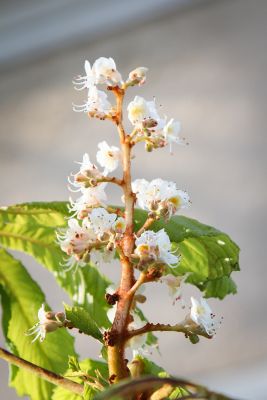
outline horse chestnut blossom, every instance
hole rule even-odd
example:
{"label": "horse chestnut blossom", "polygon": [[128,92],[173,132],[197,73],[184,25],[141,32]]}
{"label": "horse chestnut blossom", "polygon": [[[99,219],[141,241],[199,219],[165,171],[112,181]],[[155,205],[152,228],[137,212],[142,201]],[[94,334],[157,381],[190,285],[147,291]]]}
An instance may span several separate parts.
{"label": "horse chestnut blossom", "polygon": [[130,102],[127,108],[128,113],[128,117],[131,123],[137,128],[142,129],[144,126],[148,129],[156,126],[163,125],[163,120],[159,116],[156,107],[155,101],[147,101],[143,98],[139,96],[135,96],[134,101]]}
{"label": "horse chestnut blossom", "polygon": [[103,175],[107,175],[108,173],[112,172],[118,168],[119,162],[121,158],[121,153],[119,149],[115,146],[110,146],[104,141],[98,144],[99,151],[96,153],[96,157],[98,162],[104,169]]}
{"label": "horse chestnut blossom", "polygon": [[91,86],[88,92],[88,96],[87,100],[84,104],[80,105],[73,105],[73,110],[76,112],[83,112],[88,113],[89,116],[94,117],[101,119],[105,119],[107,116],[112,115],[113,112],[111,104],[108,100],[108,97],[106,93],[102,91],[97,89],[96,86]]}
{"label": "horse chestnut blossom", "polygon": [[34,342],[39,338],[40,338],[40,342],[43,342],[46,336],[46,334],[54,331],[61,327],[66,326],[66,323],[69,322],[66,318],[64,313],[62,312],[57,312],[57,313],[50,311],[45,311],[45,306],[43,303],[41,307],[38,311],[38,317],[39,321],[31,328],[26,332],[26,335],[30,336],[31,335],[36,335],[34,339],[33,338],[32,343]]}
{"label": "horse chestnut blossom", "polygon": [[82,194],[75,202],[70,198],[70,203],[69,210],[73,213],[73,217],[76,216],[80,219],[87,217],[90,211],[93,207],[105,206],[107,200],[107,196],[105,190],[106,184],[102,183],[97,186],[93,187],[85,188],[81,187],[80,190]]}
{"label": "horse chestnut blossom", "polygon": [[[75,174],[71,174],[71,175],[72,176],[68,178],[69,183],[77,189],[72,190],[75,192],[80,191],[81,188],[87,188],[92,186],[96,186],[98,180],[100,180],[103,176],[103,175],[94,164],[91,163],[90,160],[89,156],[86,152],[83,156],[83,159],[81,163],[79,163],[80,167],[79,171]],[[70,178],[73,177],[73,182]]]}
{"label": "horse chestnut blossom", "polygon": [[[58,241],[62,250],[69,256],[73,256],[77,262],[81,261],[83,262],[91,254],[93,249],[96,257],[96,251],[101,253],[103,257],[110,253],[109,248],[113,247],[115,236],[124,233],[125,227],[125,223],[123,218],[117,216],[116,214],[107,212],[105,208],[93,208],[90,212],[87,217],[83,218],[81,225],[77,219],[72,218],[68,220],[68,229],[62,229],[57,234]],[[100,251],[104,249],[104,253]],[[72,262],[70,265],[74,265]]]}
{"label": "horse chestnut blossom", "polygon": [[[101,57],[92,64],[85,60],[85,75],[80,75],[73,81],[77,90],[85,90],[89,93],[86,102],[80,106],[74,106],[74,111],[85,112],[90,118],[108,119],[117,126],[120,142],[120,148],[105,141],[99,141],[96,156],[97,165],[90,161],[92,154],[84,153],[78,172],[70,174],[69,182],[72,186],[71,191],[79,193],[76,199],[71,199],[69,208],[71,215],[66,229],[61,229],[57,235],[59,246],[68,257],[65,264],[70,268],[77,266],[72,273],[77,273],[77,267],[92,268],[89,262],[99,268],[103,262],[109,262],[116,257],[121,262],[121,281],[116,289],[106,289],[105,298],[110,307],[106,314],[112,327],[104,332],[103,341],[107,348],[110,379],[117,381],[128,377],[129,371],[125,363],[125,347],[131,347],[134,355],[144,353],[150,339],[148,333],[158,330],[183,332],[193,343],[198,335],[211,336],[215,331],[213,316],[205,300],[201,299],[200,303],[192,297],[191,315],[179,324],[173,325],[147,322],[138,308],[147,300],[142,291],[148,282],[160,282],[166,285],[173,301],[182,300],[180,304],[184,307],[181,291],[188,274],[179,269],[182,258],[179,253],[179,245],[172,246],[170,238],[164,228],[155,230],[154,222],[165,223],[181,210],[189,207],[190,201],[188,193],[176,187],[176,183],[156,178],[149,182],[143,178],[132,181],[131,176],[132,148],[140,142],[144,142],[147,151],[183,143],[179,136],[181,128],[180,122],[166,116],[161,117],[157,109],[155,100],[149,101],[138,95],[127,105],[128,118],[132,126],[132,132],[127,132],[123,124],[123,102],[125,91],[136,85],[141,86],[146,82],[148,69],[144,67],[138,67],[132,70],[125,82],[112,58]],[[46,333],[66,325],[65,315],[60,318],[54,313],[48,314],[42,309],[39,316],[39,323],[30,330],[43,340]],[[107,188],[112,184],[119,186],[123,193],[123,206],[113,207],[108,205]],[[146,220],[137,229],[138,215],[134,213],[136,205],[142,209]],[[120,165],[123,173],[120,178],[112,175]],[[79,293],[73,298],[77,301]],[[115,101],[110,100],[113,94]]]}
{"label": "horse chestnut blossom", "polygon": [[176,276],[169,274],[167,274],[160,279],[161,283],[163,283],[167,285],[169,293],[169,296],[173,299],[173,303],[174,305],[177,300],[180,300],[182,304],[183,309],[185,306],[182,294],[182,287],[189,274],[185,274],[184,276]]}
{"label": "horse chestnut blossom", "polygon": [[89,219],[91,223],[92,229],[93,227],[94,232],[96,232],[98,236],[102,237],[106,233],[110,232],[111,229],[117,217],[117,215],[112,213],[108,213],[104,208],[94,208],[89,215]]}
{"label": "horse chestnut blossom", "polygon": [[66,254],[70,256],[74,256],[77,261],[81,260],[88,251],[89,247],[94,244],[97,240],[97,236],[90,223],[88,219],[84,218],[81,226],[77,219],[72,218],[68,220],[68,229],[63,229],[57,233],[57,238],[61,248]]}
{"label": "horse chestnut blossom", "polygon": [[95,83],[98,84],[116,85],[122,81],[121,73],[117,70],[115,62],[111,57],[107,58],[105,57],[101,57],[95,61],[92,68],[92,72],[95,78]]}
{"label": "horse chestnut blossom", "polygon": [[158,178],[149,182],[144,179],[139,179],[135,180],[132,184],[133,192],[136,193],[138,204],[140,208],[153,212],[160,216],[164,217],[164,219],[168,219],[175,214],[178,210],[189,207],[190,201],[188,194],[184,191],[176,189],[176,184],[173,182],[168,182]]}
{"label": "horse chestnut blossom", "polygon": [[199,301],[193,297],[191,297],[191,302],[192,304],[190,313],[190,317],[192,321],[203,329],[204,329],[206,333],[210,336],[212,336],[215,334],[218,327],[218,323],[215,319],[215,314],[213,314],[211,309],[206,300],[201,297]]}
{"label": "horse chestnut blossom", "polygon": [[140,86],[144,84],[146,80],[146,75],[148,71],[148,68],[144,67],[138,67],[129,73],[129,76],[127,82],[128,85],[132,85],[132,86],[137,84]]}
{"label": "horse chestnut blossom", "polygon": [[163,130],[163,134],[165,139],[165,143],[168,144],[169,144],[170,150],[171,152],[172,150],[172,145],[173,143],[183,145],[185,144],[184,140],[179,137],[179,134],[181,130],[181,125],[180,121],[176,121],[172,118],[164,127]]}
{"label": "horse chestnut blossom", "polygon": [[169,238],[167,234],[164,229],[157,232],[147,230],[143,233],[142,233],[140,237],[136,239],[135,244],[136,246],[135,253],[140,259],[144,263],[162,263],[167,265],[171,267],[176,267],[179,261],[179,255],[174,255],[171,251],[171,243]]}

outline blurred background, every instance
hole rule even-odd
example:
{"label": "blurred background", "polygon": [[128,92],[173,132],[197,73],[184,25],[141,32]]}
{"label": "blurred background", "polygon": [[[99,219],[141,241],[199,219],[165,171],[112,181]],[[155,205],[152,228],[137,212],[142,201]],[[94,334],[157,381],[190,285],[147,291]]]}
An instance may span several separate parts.
{"label": "blurred background", "polygon": [[[176,147],[174,157],[165,148],[147,155],[141,145],[135,149],[134,178],[144,177],[149,180],[155,177],[176,181],[179,188],[188,190],[193,204],[184,214],[227,232],[241,248],[241,272],[233,275],[238,285],[238,294],[227,298],[222,302],[215,300],[210,302],[216,314],[224,316],[224,322],[215,339],[210,341],[202,340],[195,347],[181,336],[170,333],[159,336],[162,356],[155,355],[154,360],[174,374],[186,377],[240,399],[263,400],[267,398],[267,345],[266,334],[267,278],[265,245],[266,227],[264,220],[266,208],[266,134],[267,2],[263,0],[215,0],[211,1],[169,0],[137,0],[133,2],[100,0],[1,0],[0,5],[0,112],[1,116],[0,151],[1,206],[36,200],[68,200],[66,176],[76,168],[73,161],[80,161],[85,151],[94,158],[98,141],[105,140],[110,144],[118,144],[115,128],[108,123],[88,119],[85,114],[77,114],[72,111],[72,102],[82,104],[86,93],[75,92],[71,82],[74,76],[83,72],[84,59],[92,61],[101,56],[113,57],[124,77],[137,66],[149,67],[148,81],[144,87],[129,90],[128,100],[138,93],[148,99],[156,96],[164,114],[182,121],[183,134],[190,143],[190,147]],[[166,289],[155,283],[147,292],[153,295],[144,308],[151,321],[174,322],[180,314],[179,305],[171,306]],[[19,255],[47,295],[47,300],[52,308],[59,309],[66,296],[56,288],[53,277],[28,257]],[[1,399],[17,399],[15,392],[7,387],[8,366],[0,359],[0,383]],[[97,357],[99,348],[93,346],[93,342],[77,335],[77,348],[82,357]],[[120,202],[120,193],[111,190],[110,202]],[[112,276],[119,276],[115,268]]]}

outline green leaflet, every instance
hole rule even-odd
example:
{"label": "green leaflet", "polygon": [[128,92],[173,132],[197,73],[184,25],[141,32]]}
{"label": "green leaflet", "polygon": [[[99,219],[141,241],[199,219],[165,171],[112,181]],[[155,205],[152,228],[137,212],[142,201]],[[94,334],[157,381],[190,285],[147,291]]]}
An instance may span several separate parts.
{"label": "green leaflet", "polygon": [[[45,297],[37,283],[33,280],[20,262],[14,258],[3,249],[0,249],[0,276],[1,296],[3,312],[3,330],[6,337],[7,343],[13,353],[37,365],[57,373],[64,373],[67,367],[68,359],[68,355],[75,355],[73,344],[74,340],[64,328],[59,329],[51,334],[48,334],[43,344],[38,341],[31,343],[32,338],[23,334],[38,321],[37,314],[39,308],[45,301]],[[46,400],[51,397],[53,385],[22,369],[13,368],[13,373],[9,384],[17,390],[18,395],[28,395],[35,400]]]}
{"label": "green leaflet", "polygon": [[66,202],[58,202],[44,203],[38,202],[12,206],[7,208],[0,209],[0,243],[3,247],[24,252],[32,256],[41,264],[54,274],[59,285],[68,293],[75,304],[86,308],[99,326],[107,327],[109,324],[106,314],[108,306],[105,300],[105,289],[111,283],[99,271],[95,266],[89,265],[75,270],[65,271],[61,264],[63,263],[66,256],[61,250],[56,241],[56,229],[66,227],[67,222],[68,210]]}
{"label": "green leaflet", "polygon": [[[96,377],[96,370],[100,372],[101,376],[108,381],[108,368],[107,363],[90,359],[86,359],[78,363],[82,371],[93,377]],[[54,393],[51,400],[82,400],[83,398],[82,396],[74,394],[60,387],[54,388]],[[72,377],[72,372],[74,372],[70,369],[66,372],[65,376],[79,383],[83,382],[80,378],[76,377]],[[86,389],[84,393],[84,399],[88,400],[97,392],[94,390]],[[106,383],[101,380],[101,382],[105,387]]]}
{"label": "green leaflet", "polygon": [[[168,268],[168,273],[176,275],[183,275],[188,272],[191,273],[186,282],[192,283],[204,292],[204,297],[216,297],[222,299],[227,295],[236,293],[236,286],[230,276],[233,271],[239,271],[239,247],[232,241],[228,235],[210,226],[201,223],[193,219],[182,216],[174,216],[167,224],[161,220],[154,223],[151,227],[152,230],[157,231],[164,228],[168,234],[173,244],[173,249],[179,252],[182,257],[181,261],[176,268]],[[135,217],[136,229],[140,228],[146,219],[147,213],[141,210],[136,210]]]}
{"label": "green leaflet", "polygon": [[71,307],[65,304],[65,308],[66,318],[72,323],[74,327],[78,329],[82,332],[88,335],[93,337],[101,342],[102,342],[102,335],[90,313],[83,308],[75,306]]}

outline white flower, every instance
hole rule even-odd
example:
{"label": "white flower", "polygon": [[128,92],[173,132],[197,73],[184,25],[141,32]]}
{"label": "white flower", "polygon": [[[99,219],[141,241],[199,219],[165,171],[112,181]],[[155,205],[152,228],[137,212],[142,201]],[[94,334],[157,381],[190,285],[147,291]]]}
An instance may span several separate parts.
{"label": "white flower", "polygon": [[105,233],[110,232],[111,229],[117,217],[117,215],[112,213],[112,214],[107,212],[104,208],[94,208],[90,214],[89,217],[91,224],[92,227],[96,234],[101,236]]}
{"label": "white flower", "polygon": [[[74,181],[72,181],[69,177],[68,179],[71,184],[79,190],[83,187],[85,188],[90,187],[93,183],[97,182],[97,179],[101,179],[102,175],[96,166],[90,162],[90,160],[89,156],[86,152],[83,156],[83,157],[82,163],[78,163],[81,165],[80,166],[79,172],[75,174],[71,174],[72,177],[73,175]],[[77,190],[72,190],[75,191]]]}
{"label": "white flower", "polygon": [[204,300],[201,296],[200,301],[200,302],[193,297],[191,297],[191,302],[192,304],[190,313],[190,317],[194,323],[195,322],[198,325],[205,330],[208,335],[213,336],[215,333],[218,326],[218,322],[214,320],[215,315],[212,313],[211,309],[205,299]]}
{"label": "white flower", "polygon": [[102,183],[95,187],[81,188],[82,196],[79,197],[75,202],[71,200],[70,211],[74,212],[74,215],[77,215],[81,219],[87,216],[91,208],[99,206],[104,206],[107,199],[106,195],[105,190],[106,183]]}
{"label": "white flower", "polygon": [[135,253],[139,256],[141,260],[148,261],[153,261],[162,262],[172,267],[176,267],[179,261],[179,257],[175,255],[171,252],[171,243],[169,238],[167,234],[164,229],[157,232],[151,231],[148,230],[142,233],[140,237],[136,239],[135,243],[136,245]]}
{"label": "white flower", "polygon": [[76,260],[80,260],[84,255],[87,251],[89,246],[97,240],[96,234],[90,226],[87,219],[84,219],[81,226],[77,220],[73,218],[68,220],[68,227],[66,230],[62,230],[57,233],[57,238],[60,245],[61,249],[65,252],[70,256],[75,256]]}
{"label": "white flower", "polygon": [[93,264],[97,265],[101,265],[103,263],[111,263],[115,256],[115,250],[114,248],[110,249],[106,246],[101,249],[98,250],[93,248],[90,253],[90,260]]}
{"label": "white flower", "polygon": [[[160,118],[156,109],[155,101],[147,101],[143,98],[139,96],[135,96],[134,101],[130,102],[127,108],[128,112],[128,117],[131,123],[138,128],[142,128],[144,124],[149,126],[150,120],[153,127],[161,125],[163,120]],[[153,123],[154,120],[154,125]]]}
{"label": "white flower", "polygon": [[94,76],[95,76],[96,84],[117,84],[122,81],[122,79],[121,75],[117,70],[116,65],[113,59],[111,58],[99,57],[94,63],[94,64],[92,68]]}
{"label": "white flower", "polygon": [[180,260],[180,256],[176,255],[174,255],[171,251],[171,242],[168,235],[167,234],[164,229],[161,229],[161,230],[157,232],[157,238],[159,250],[159,256],[160,260],[161,260],[171,267],[176,267]]}
{"label": "white flower", "polygon": [[41,342],[45,339],[47,333],[53,332],[54,331],[58,328],[63,326],[66,321],[65,314],[63,313],[57,313],[49,311],[47,313],[45,310],[45,306],[43,303],[42,306],[38,311],[38,316],[39,322],[29,329],[26,333],[27,336],[32,335],[36,335],[34,339],[33,338],[32,343],[35,342],[39,337]]}
{"label": "white flower", "polygon": [[74,86],[76,90],[82,90],[86,88],[88,89],[92,87],[95,83],[95,77],[90,64],[88,60],[86,60],[84,66],[86,75],[84,76],[79,75],[73,82],[75,86]]}
{"label": "white flower", "polygon": [[116,233],[121,234],[125,231],[126,227],[126,222],[124,218],[120,217],[118,217],[116,221],[113,224],[113,229]]}
{"label": "white flower", "polygon": [[110,103],[107,98],[108,97],[106,93],[102,91],[97,89],[96,86],[91,86],[89,89],[88,94],[88,98],[86,102],[82,105],[74,105],[72,109],[76,112],[84,112],[88,113],[91,117],[96,117],[102,119],[106,117],[111,111],[112,107]]}
{"label": "white flower", "polygon": [[96,155],[97,160],[100,165],[105,168],[104,173],[102,174],[106,175],[110,172],[114,171],[118,166],[121,155],[119,148],[115,146],[109,146],[106,141],[103,141],[98,144],[99,149]]}
{"label": "white flower", "polygon": [[169,275],[166,275],[161,278],[161,282],[166,284],[168,288],[169,294],[169,296],[173,299],[173,303],[174,305],[175,301],[180,300],[182,301],[182,307],[186,306],[185,305],[182,296],[182,285],[187,277],[188,277],[188,274],[187,274],[183,276],[175,276],[171,274],[167,274]]}
{"label": "white flower", "polygon": [[[146,344],[147,336],[147,332],[146,334],[133,336],[132,338],[128,340],[127,345],[134,351],[140,350]],[[142,321],[140,317],[135,313],[131,314],[134,320],[128,325],[128,331],[139,329],[145,326],[147,322],[146,321]]]}
{"label": "white flower", "polygon": [[178,136],[180,132],[181,128],[181,123],[178,121],[174,121],[174,119],[170,119],[170,121],[164,126],[163,131],[164,136],[166,143],[170,145],[170,150],[171,152],[172,144],[172,143],[181,144],[185,144],[183,140]]}
{"label": "white flower", "polygon": [[169,218],[173,215],[180,209],[188,207],[190,201],[187,193],[183,191],[176,188],[176,184],[172,182],[165,181],[159,178],[157,178],[149,182],[144,179],[139,179],[135,180],[132,184],[132,190],[136,194],[139,207],[145,210],[153,211],[155,212],[159,211],[159,214]]}
{"label": "white flower", "polygon": [[146,74],[148,70],[148,68],[144,67],[138,67],[129,73],[129,78],[128,78],[130,82],[135,83],[133,84],[137,83],[140,85],[144,84],[146,80]]}

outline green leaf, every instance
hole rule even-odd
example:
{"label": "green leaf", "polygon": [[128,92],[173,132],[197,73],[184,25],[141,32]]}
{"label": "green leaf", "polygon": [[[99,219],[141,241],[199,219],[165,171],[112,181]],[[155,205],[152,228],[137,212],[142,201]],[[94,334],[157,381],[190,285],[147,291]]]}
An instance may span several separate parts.
{"label": "green leaf", "polygon": [[[193,219],[182,216],[175,216],[167,223],[161,220],[154,223],[151,227],[152,230],[157,231],[164,228],[173,244],[173,249],[179,252],[182,257],[181,261],[176,268],[168,268],[168,273],[176,275],[183,275],[189,272],[190,274],[186,281],[196,286],[203,292],[205,297],[216,297],[222,299],[227,295],[236,293],[236,286],[230,276],[233,271],[239,271],[239,247],[232,241],[228,235],[210,226],[201,223]],[[147,213],[141,210],[136,210],[135,215],[136,230],[140,228],[146,219]]]}
{"label": "green leaf", "polygon": [[[100,375],[105,379],[100,381],[105,387],[108,383],[104,381],[108,379],[108,367],[107,363],[90,359],[86,359],[80,362],[79,361],[80,370],[92,377],[97,377],[96,371],[99,371]],[[85,385],[84,397],[76,394],[71,393],[68,391],[60,387],[55,388],[53,393],[52,400],[80,400],[84,398],[87,400],[97,392],[91,389],[89,385]],[[79,383],[83,383],[84,382],[81,378],[77,377],[75,378],[71,377],[72,380]],[[67,378],[71,374],[72,370],[68,370],[65,375]]]}
{"label": "green leaf", "polygon": [[82,308],[77,306],[71,307],[67,305],[65,305],[65,311],[67,319],[72,323],[74,327],[80,330],[81,332],[93,337],[101,342],[102,342],[102,334],[89,312]]}
{"label": "green leaf", "polygon": [[[63,373],[67,369],[68,361],[68,355],[75,355],[73,345],[74,340],[64,328],[59,329],[53,333],[49,333],[42,344],[38,341],[31,343],[32,338],[23,334],[36,323],[38,310],[45,299],[43,294],[40,288],[37,284],[30,276],[22,264],[3,249],[0,249],[0,275],[1,297],[3,312],[3,330],[9,347],[13,353],[37,365],[57,373]],[[22,369],[16,369],[16,373],[11,376],[10,385],[17,390],[18,395],[28,395],[35,400],[46,400],[51,398],[53,385]]]}
{"label": "green leaf", "polygon": [[45,203],[32,203],[17,205],[5,208],[0,208],[0,243],[3,247],[24,252],[32,256],[42,265],[52,272],[60,286],[67,292],[76,305],[82,306],[88,310],[98,326],[109,327],[109,322],[106,316],[108,306],[105,300],[105,292],[106,288],[110,283],[108,279],[101,274],[95,266],[89,264],[82,268],[75,270],[66,271],[62,265],[66,256],[61,250],[56,241],[56,232],[58,228],[65,228],[67,223],[68,209],[66,202],[57,202]]}

